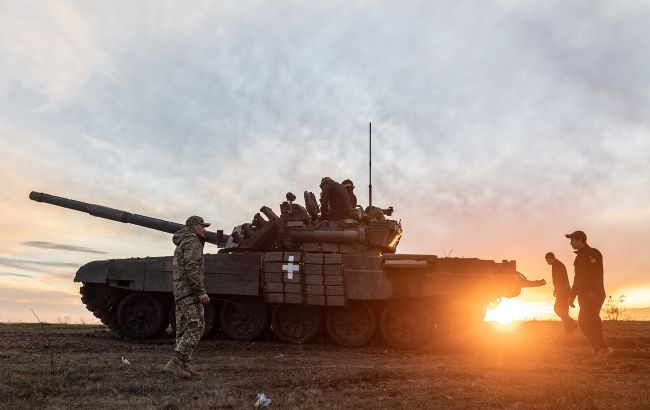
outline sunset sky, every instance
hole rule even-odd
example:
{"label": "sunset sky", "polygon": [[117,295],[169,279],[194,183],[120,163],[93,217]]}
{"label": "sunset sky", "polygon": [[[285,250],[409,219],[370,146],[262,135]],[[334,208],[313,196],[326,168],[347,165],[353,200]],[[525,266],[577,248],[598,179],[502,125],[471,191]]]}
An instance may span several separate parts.
{"label": "sunset sky", "polygon": [[[321,176],[354,180],[360,204],[367,205],[368,121],[373,123],[373,204],[393,207],[405,230],[398,252],[516,260],[518,269],[530,279],[551,279],[543,254],[551,250],[571,269],[573,254],[564,234],[581,228],[604,256],[606,293],[625,294],[630,308],[650,305],[650,1],[473,1],[355,1],[302,2],[288,1],[166,1],[0,1],[0,146],[2,151],[0,205],[0,321],[35,321],[30,309],[47,321],[91,321],[72,280],[79,265],[99,259],[170,255],[173,251],[172,236],[30,201],[27,194],[35,190],[179,222],[196,213],[225,231],[250,220],[263,204],[277,211],[286,192],[317,191]],[[551,311],[551,286],[525,290],[517,300],[541,316]]]}

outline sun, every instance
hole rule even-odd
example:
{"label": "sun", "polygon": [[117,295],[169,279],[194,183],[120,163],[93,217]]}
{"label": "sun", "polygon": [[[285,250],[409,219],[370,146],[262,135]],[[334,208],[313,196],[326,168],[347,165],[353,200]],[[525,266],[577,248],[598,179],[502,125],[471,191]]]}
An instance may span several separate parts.
{"label": "sun", "polygon": [[489,322],[496,322],[502,324],[508,324],[517,321],[548,318],[550,312],[552,314],[552,307],[545,303],[541,302],[533,302],[516,299],[506,299],[504,298],[495,306],[487,310],[484,321]]}

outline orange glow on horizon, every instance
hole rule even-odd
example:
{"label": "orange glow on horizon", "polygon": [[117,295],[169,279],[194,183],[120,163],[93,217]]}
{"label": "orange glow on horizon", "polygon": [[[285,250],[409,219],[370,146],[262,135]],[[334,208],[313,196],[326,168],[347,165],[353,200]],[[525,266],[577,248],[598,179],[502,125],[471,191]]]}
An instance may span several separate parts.
{"label": "orange glow on horizon", "polygon": [[628,287],[612,293],[611,296],[616,297],[620,295],[625,295],[625,307],[630,308],[637,308],[648,307],[650,304],[650,287]]}

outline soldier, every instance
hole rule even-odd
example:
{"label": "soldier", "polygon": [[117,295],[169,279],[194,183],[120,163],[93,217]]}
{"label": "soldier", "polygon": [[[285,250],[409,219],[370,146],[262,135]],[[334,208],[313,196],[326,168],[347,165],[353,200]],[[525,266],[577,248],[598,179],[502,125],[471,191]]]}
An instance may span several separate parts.
{"label": "soldier", "polygon": [[355,187],[353,183],[350,179],[345,179],[347,180],[342,181],[342,185],[345,187],[350,203],[351,208],[353,208],[353,209],[357,207],[357,200],[356,196],[353,191]]}
{"label": "soldier", "polygon": [[599,315],[606,296],[604,287],[602,254],[597,249],[590,247],[587,243],[587,237],[583,230],[564,235],[570,239],[570,244],[577,254],[574,263],[574,282],[568,297],[568,302],[571,306],[577,295],[580,308],[578,319],[579,326],[586,337],[591,343],[595,351],[595,362],[605,362],[613,350],[604,343],[601,320]]}
{"label": "soldier", "polygon": [[320,184],[321,192],[321,213],[322,219],[335,220],[345,219],[349,214],[351,209],[350,202],[345,188],[344,186],[328,177],[323,177]]}
{"label": "soldier", "polygon": [[210,304],[210,299],[206,292],[204,284],[204,271],[203,248],[205,240],[205,227],[210,226],[199,216],[190,216],[186,222],[186,227],[175,233],[173,237],[173,242],[176,246],[173,259],[173,291],[175,303],[176,329],[176,344],[172,358],[165,366],[164,370],[169,371],[180,377],[185,378],[201,374],[189,366],[193,349],[201,339],[205,326],[203,304]]}
{"label": "soldier", "polygon": [[552,252],[548,252],[545,256],[545,259],[548,264],[552,266],[552,280],[554,288],[553,295],[556,298],[554,306],[555,313],[560,317],[564,324],[565,334],[568,336],[574,331],[577,326],[575,322],[569,314],[569,307],[568,298],[570,290],[570,286],[567,271],[565,266],[562,262],[558,260]]}

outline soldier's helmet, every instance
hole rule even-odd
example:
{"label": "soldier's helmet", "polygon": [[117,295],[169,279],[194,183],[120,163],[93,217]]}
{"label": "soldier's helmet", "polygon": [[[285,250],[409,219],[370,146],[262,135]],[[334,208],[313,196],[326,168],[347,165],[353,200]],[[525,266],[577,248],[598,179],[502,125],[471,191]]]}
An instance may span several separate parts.
{"label": "soldier's helmet", "polygon": [[322,189],[325,184],[327,181],[331,181],[332,180],[331,178],[326,176],[327,177],[323,177],[321,180],[319,187]]}
{"label": "soldier's helmet", "polygon": [[349,179],[345,179],[347,180],[342,181],[342,185],[350,189],[354,189],[354,185],[352,181]]}
{"label": "soldier's helmet", "polygon": [[190,226],[197,224],[204,225],[202,226],[207,227],[211,225],[210,223],[206,223],[203,218],[199,216],[193,215],[188,218],[185,225],[189,227]]}

